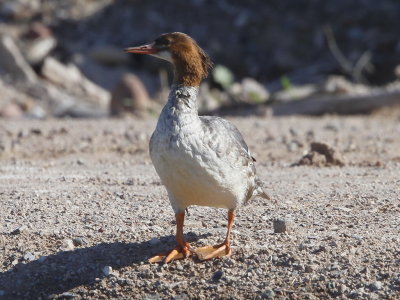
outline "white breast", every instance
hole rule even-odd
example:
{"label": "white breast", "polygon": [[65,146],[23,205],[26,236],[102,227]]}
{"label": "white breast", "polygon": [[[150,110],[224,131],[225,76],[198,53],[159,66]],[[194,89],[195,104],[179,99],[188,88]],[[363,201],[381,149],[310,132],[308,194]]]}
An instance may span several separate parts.
{"label": "white breast", "polygon": [[156,170],[167,189],[172,206],[175,211],[181,211],[191,205],[196,205],[218,207],[232,209],[241,204],[239,202],[243,199],[246,192],[243,182],[244,174],[228,165],[202,143],[201,135],[198,131],[194,134],[195,130],[191,135],[181,135],[179,139],[167,138],[156,132],[153,135],[151,142],[151,157]]}

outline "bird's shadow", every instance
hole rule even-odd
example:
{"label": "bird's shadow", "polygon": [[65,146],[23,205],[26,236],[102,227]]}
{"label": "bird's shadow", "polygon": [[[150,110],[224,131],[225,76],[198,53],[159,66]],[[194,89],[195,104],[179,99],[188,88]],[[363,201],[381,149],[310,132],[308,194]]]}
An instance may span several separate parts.
{"label": "bird's shadow", "polygon": [[[162,236],[156,246],[147,241],[127,243],[123,242],[104,243],[100,243],[94,246],[76,249],[71,251],[63,251],[47,256],[44,261],[37,260],[26,263],[19,263],[11,269],[5,272],[0,273],[0,290],[4,290],[5,294],[4,299],[35,299],[53,294],[57,295],[79,286],[94,284],[98,278],[106,277],[102,271],[105,266],[111,266],[114,271],[129,266],[134,268],[142,262],[146,262],[150,256],[160,252],[164,252],[170,250],[174,245],[175,236]],[[208,235],[197,235],[190,232],[187,236],[188,241],[193,242]]]}

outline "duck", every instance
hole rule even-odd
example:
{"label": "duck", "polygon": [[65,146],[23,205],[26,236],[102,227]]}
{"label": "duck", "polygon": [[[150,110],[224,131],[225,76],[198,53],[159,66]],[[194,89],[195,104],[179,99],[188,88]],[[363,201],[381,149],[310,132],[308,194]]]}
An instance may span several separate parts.
{"label": "duck", "polygon": [[[210,58],[194,39],[184,33],[176,32],[162,34],[151,43],[124,49],[126,53],[147,54],[170,62],[174,68],[174,79],[169,94],[167,102],[161,112],[155,129],[150,139],[149,146],[150,157],[157,173],[166,189],[170,203],[175,214],[176,224],[176,246],[168,252],[155,255],[149,259],[150,263],[162,262],[168,263],[174,260],[195,256],[202,260],[208,260],[232,255],[230,238],[237,209],[246,204],[252,199],[258,196],[266,199],[270,199],[269,195],[264,191],[262,183],[256,174],[255,161],[242,135],[234,124],[224,119],[214,116],[199,116],[197,99],[200,84],[207,76],[213,64]],[[192,248],[185,238],[183,230],[186,209],[190,206],[203,206],[227,209],[227,217],[228,221],[226,239],[221,244]]]}

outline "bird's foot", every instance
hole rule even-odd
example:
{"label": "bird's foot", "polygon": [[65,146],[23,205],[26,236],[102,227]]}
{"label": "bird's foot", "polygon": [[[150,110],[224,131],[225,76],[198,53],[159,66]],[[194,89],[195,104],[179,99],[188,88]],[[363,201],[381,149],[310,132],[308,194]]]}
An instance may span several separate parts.
{"label": "bird's foot", "polygon": [[231,254],[231,249],[228,243],[223,243],[218,245],[212,246],[206,246],[195,249],[194,251],[200,260],[207,260],[215,258],[220,258],[224,256],[230,256]]}
{"label": "bird's foot", "polygon": [[184,246],[179,246],[181,245],[176,246],[173,250],[168,253],[160,254],[154,256],[149,259],[149,263],[154,263],[161,262],[168,263],[174,260],[182,259],[191,256],[194,251],[190,246],[189,243],[185,243]]}

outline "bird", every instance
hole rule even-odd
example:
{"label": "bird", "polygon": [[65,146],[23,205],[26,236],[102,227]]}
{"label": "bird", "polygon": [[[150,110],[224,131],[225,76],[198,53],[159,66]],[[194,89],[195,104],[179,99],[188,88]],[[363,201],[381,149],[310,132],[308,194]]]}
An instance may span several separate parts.
{"label": "bird", "polygon": [[[237,128],[230,122],[222,118],[214,116],[198,116],[197,98],[200,84],[207,76],[213,64],[210,58],[194,39],[184,33],[176,32],[162,34],[151,43],[124,49],[126,53],[147,54],[170,62],[174,68],[174,79],[170,91],[167,102],[161,112],[155,129],[150,139],[149,146],[150,157],[157,173],[166,189],[176,220],[176,246],[169,252],[155,255],[149,259],[150,263],[162,262],[166,263],[191,256],[196,256],[201,260],[207,260],[231,255],[230,237],[237,209],[255,197],[259,196],[266,199],[270,199],[269,195],[263,190],[262,183],[256,175],[255,162],[243,137]],[[186,208],[195,205],[228,209],[228,222],[226,238],[222,244],[201,247],[194,249],[185,239],[183,231]]]}

